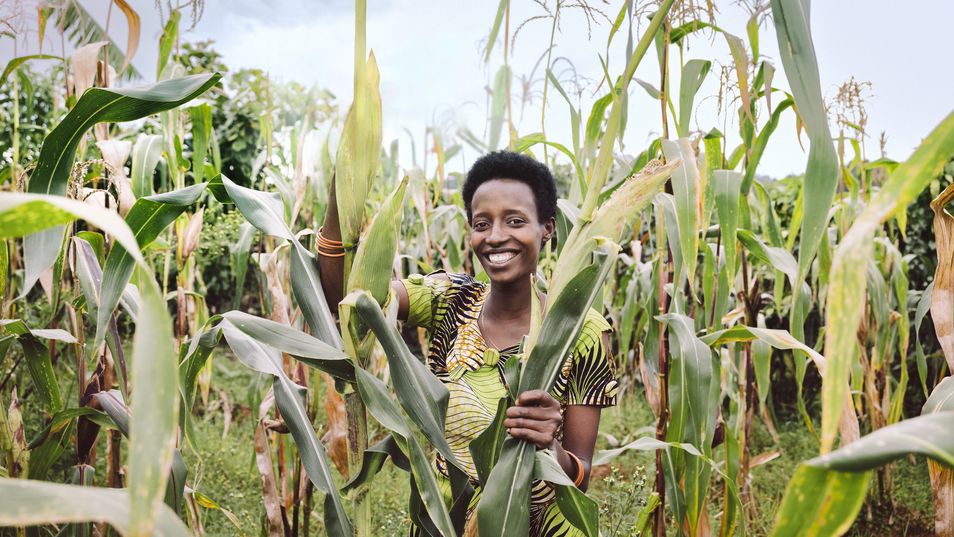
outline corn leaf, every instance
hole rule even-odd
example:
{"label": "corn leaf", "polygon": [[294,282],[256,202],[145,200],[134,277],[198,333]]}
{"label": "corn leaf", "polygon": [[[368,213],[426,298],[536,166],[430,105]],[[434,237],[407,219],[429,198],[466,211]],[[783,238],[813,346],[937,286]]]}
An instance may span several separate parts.
{"label": "corn leaf", "polygon": [[0,325],[6,332],[15,335],[22,348],[29,373],[37,394],[42,402],[47,413],[54,414],[63,409],[63,400],[51,360],[49,348],[39,338],[57,340],[69,343],[78,342],[72,335],[61,329],[39,329],[31,330],[25,322],[19,319],[0,320]]}
{"label": "corn leaf", "polygon": [[789,482],[775,520],[772,537],[834,537],[844,534],[850,527],[861,508],[870,479],[870,473],[833,472],[803,464],[798,468]]}
{"label": "corn leaf", "polygon": [[[77,148],[87,131],[96,123],[131,121],[178,107],[200,95],[216,84],[221,75],[214,73],[191,76],[159,82],[146,86],[124,89],[92,88],[84,93],[60,124],[55,127],[45,139],[35,169],[31,175],[28,186],[29,193],[61,196],[65,195]],[[26,268],[23,290],[24,294],[32,288],[41,273],[51,267],[56,260],[62,240],[62,228],[55,228],[27,236],[24,240],[24,252]],[[106,230],[114,228],[99,226]]]}
{"label": "corn leaf", "polygon": [[133,147],[132,154],[131,175],[130,179],[134,195],[137,199],[153,194],[153,174],[162,155],[162,135],[139,135]]}
{"label": "corn leaf", "polygon": [[380,208],[363,237],[355,255],[347,287],[349,292],[361,289],[368,290],[378,304],[384,304],[388,294],[392,277],[394,258],[396,254],[403,215],[403,210],[409,178],[405,177]]}
{"label": "corn leaf", "polygon": [[949,185],[930,203],[934,214],[934,225],[935,241],[938,261],[931,296],[931,316],[937,337],[949,368],[954,368],[954,260],[954,217],[946,210],[946,206],[954,199],[954,185]]}
{"label": "corn leaf", "polygon": [[89,204],[59,196],[13,193],[0,193],[0,239],[22,237],[81,219],[86,221],[102,229],[109,229],[118,243],[132,250],[134,259],[139,262],[143,262],[134,236],[120,216],[114,212]]}
{"label": "corn leaf", "polygon": [[845,235],[835,253],[831,270],[826,311],[825,355],[828,359],[828,365],[823,379],[821,453],[829,452],[834,445],[837,424],[848,389],[849,371],[855,355],[857,342],[856,332],[864,307],[866,292],[866,267],[873,254],[873,235],[879,225],[899,208],[909,204],[933,177],[937,176],[951,156],[954,145],[954,112],[945,118],[924,140],[908,160],[900,165],[871,200]]}
{"label": "corn leaf", "polygon": [[130,432],[129,463],[129,487],[131,526],[129,535],[151,536],[165,494],[166,476],[172,467],[173,451],[175,446],[178,405],[177,373],[173,343],[172,323],[152,273],[141,268],[138,285],[142,294],[141,308],[133,343],[132,381],[141,384],[140,389],[133,390],[132,405],[133,417]]}
{"label": "corn leaf", "polygon": [[357,386],[362,399],[373,417],[396,435],[396,440],[402,451],[406,452],[413,478],[414,485],[433,525],[446,537],[452,537],[456,535],[455,529],[429,459],[417,438],[416,432],[408,419],[404,417],[388,392],[387,386],[379,378],[359,367],[356,371],[358,381]]}
{"label": "corn leaf", "polygon": [[444,435],[444,430],[449,394],[446,387],[430,372],[426,366],[413,356],[394,326],[387,321],[379,305],[366,291],[357,291],[348,295],[342,302],[354,308],[378,339],[385,351],[395,393],[400,404],[416,427],[420,429],[437,451],[447,459],[450,464],[458,464]]}
{"label": "corn leaf", "polygon": [[680,79],[679,116],[677,131],[680,138],[688,137],[689,133],[689,127],[693,104],[695,97],[711,68],[711,62],[707,60],[693,59],[687,62],[683,65]]}
{"label": "corn leaf", "polygon": [[296,359],[307,365],[328,373],[333,377],[348,382],[355,382],[354,368],[348,355],[320,340],[288,325],[255,316],[239,311],[231,311],[221,314],[221,318],[227,320],[230,324],[250,337],[275,349],[291,355]]}
{"label": "corn leaf", "polygon": [[223,175],[221,178],[227,194],[249,223],[265,234],[290,241],[292,246],[291,253],[292,266],[291,271],[292,288],[305,319],[312,331],[319,339],[336,348],[343,348],[341,337],[326,301],[322,290],[315,259],[298,241],[284,220],[282,202],[274,195],[239,186]]}
{"label": "corn leaf", "polygon": [[672,174],[672,187],[678,224],[679,242],[686,271],[683,275],[688,278],[691,288],[695,285],[694,277],[698,250],[702,195],[699,170],[696,165],[695,155],[688,138],[682,138],[677,141],[663,140],[662,145],[668,161],[681,161],[680,166],[675,169]]}
{"label": "corn leaf", "polygon": [[[174,191],[138,199],[127,215],[125,221],[134,234],[139,247],[135,251],[143,249],[153,242],[166,227],[191,205],[197,202],[208,186],[204,183]],[[118,244],[112,247],[107,257],[103,273],[103,281],[100,293],[101,298],[96,315],[96,333],[93,347],[98,346],[104,339],[110,320],[134,269],[133,259],[128,248]]]}
{"label": "corn leaf", "polygon": [[559,463],[549,451],[537,451],[534,463],[534,479],[550,482],[554,489],[556,503],[567,520],[578,529],[587,537],[599,537],[599,507],[596,501],[587,496],[584,492],[577,488],[572,480],[564,471]]}
{"label": "corn leaf", "polygon": [[628,87],[638,66],[672,7],[674,0],[663,0],[633,51],[622,74],[610,95],[617,95],[621,97],[613,99],[612,104],[595,161],[588,170],[587,189],[581,210],[581,214],[584,220],[589,220],[597,206],[602,188],[609,176],[613,160],[613,152],[625,106],[625,101],[622,97],[628,95]]}
{"label": "corn leaf", "polygon": [[[0,478],[0,496],[4,499],[0,507],[0,526],[33,526],[41,524],[56,524],[90,522],[106,522],[124,535],[133,535],[133,523],[130,496],[127,490],[58,484],[32,480]],[[155,526],[150,534],[159,537],[188,537],[192,534],[173,510],[166,506],[158,505]]]}
{"label": "corn leaf", "polygon": [[325,448],[318,439],[307,414],[304,402],[305,389],[295,383],[287,376],[282,367],[282,359],[279,351],[255,339],[226,318],[219,325],[229,346],[241,362],[252,369],[274,376],[273,385],[276,404],[290,431],[300,454],[302,462],[310,481],[320,490],[326,494],[324,516],[327,532],[334,537],[352,536],[351,523],[346,514],[332,476]]}
{"label": "corn leaf", "polygon": [[335,182],[342,240],[347,248],[352,247],[360,236],[366,211],[365,207],[373,178],[377,171],[377,164],[381,143],[381,97],[379,87],[379,75],[374,53],[368,56],[363,77],[359,86],[359,64],[363,62],[363,55],[360,62],[356,57],[356,81],[354,101],[347,115],[336,157]]}

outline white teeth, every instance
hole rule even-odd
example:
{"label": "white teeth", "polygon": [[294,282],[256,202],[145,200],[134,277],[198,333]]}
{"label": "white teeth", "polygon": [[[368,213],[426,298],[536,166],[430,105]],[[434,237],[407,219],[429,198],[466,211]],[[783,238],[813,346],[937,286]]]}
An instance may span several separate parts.
{"label": "white teeth", "polygon": [[498,264],[504,263],[510,260],[516,256],[516,254],[512,252],[504,252],[502,253],[493,253],[488,255],[488,259],[493,263]]}

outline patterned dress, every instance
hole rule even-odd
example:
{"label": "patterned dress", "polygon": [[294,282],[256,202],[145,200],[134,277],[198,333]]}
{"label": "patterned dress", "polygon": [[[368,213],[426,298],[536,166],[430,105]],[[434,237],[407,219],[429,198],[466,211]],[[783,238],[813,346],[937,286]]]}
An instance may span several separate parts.
{"label": "patterned dress", "polygon": [[[481,485],[468,447],[493,421],[499,400],[507,395],[503,364],[520,350],[517,346],[500,350],[498,360],[494,353],[484,354],[487,347],[476,321],[491,287],[464,274],[448,274],[449,281],[415,274],[402,281],[409,296],[408,324],[426,329],[429,335],[427,366],[450,391],[445,432],[451,450],[468,474],[476,492],[470,503],[466,517],[474,516]],[[568,357],[550,393],[561,405],[564,412],[568,405],[612,406],[616,402],[617,384],[609,355],[603,344],[602,333],[612,328],[599,313],[590,309],[573,351]],[[556,505],[552,488],[547,482],[533,481],[531,494],[530,537],[573,536],[584,535],[567,521]],[[442,488],[449,492],[449,478],[445,461],[438,457],[434,464],[443,480]],[[411,536],[426,535],[419,527],[411,526]],[[444,500],[450,502],[449,493]]]}

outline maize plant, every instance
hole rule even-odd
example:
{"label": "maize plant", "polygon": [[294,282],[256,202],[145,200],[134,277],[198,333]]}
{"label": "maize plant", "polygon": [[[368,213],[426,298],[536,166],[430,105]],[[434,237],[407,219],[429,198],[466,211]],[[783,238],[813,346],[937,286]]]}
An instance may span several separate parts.
{"label": "maize plant", "polygon": [[[568,522],[582,535],[839,535],[858,530],[859,514],[895,505],[903,460],[918,460],[936,535],[954,536],[954,407],[953,218],[946,208],[953,197],[954,113],[944,116],[906,161],[870,157],[863,83],[849,79],[827,103],[813,43],[808,0],[747,1],[744,34],[720,25],[714,5],[686,0],[534,3],[543,13],[518,22],[523,5],[503,0],[488,12],[489,33],[479,56],[489,75],[484,133],[436,122],[406,146],[383,138],[388,66],[377,64],[365,0],[354,0],[353,95],[341,111],[330,92],[272,80],[262,71],[231,72],[202,45],[188,44],[183,19],[201,17],[202,1],[163,9],[155,74],[138,72],[130,62],[139,46],[141,15],[125,1],[113,0],[129,29],[125,47],[112,41],[79,0],[37,4],[37,30],[69,40],[75,52],[14,55],[0,76],[0,111],[4,120],[0,167],[0,526],[17,535],[204,535],[217,516],[228,534],[367,536],[382,534],[380,497],[394,466],[403,484],[399,519],[435,536],[528,534],[531,481],[547,481]],[[553,169],[559,188],[555,246],[543,248],[534,285],[549,297],[534,303],[522,360],[506,362],[507,389],[490,427],[469,446],[481,482],[479,497],[446,438],[449,392],[425,364],[429,333],[398,324],[391,280],[441,270],[483,278],[460,188],[462,161],[499,148],[531,155]],[[508,435],[502,420],[522,391],[551,389],[591,307],[609,320],[625,435],[605,434],[591,464],[619,468],[641,455],[655,470],[625,527],[604,525],[600,473],[585,493],[548,452]],[[252,515],[236,516],[234,496],[202,467],[223,454],[202,440],[210,414],[233,420],[222,374],[234,363],[248,369],[251,380],[236,420],[248,420],[243,456],[258,478]],[[761,160],[783,119],[793,119],[808,156],[804,174],[786,182],[763,178]],[[607,44],[601,72],[583,74],[557,53],[561,24],[587,24]],[[758,475],[782,456],[785,435],[794,431],[817,451],[785,474],[786,489],[760,506]],[[342,250],[343,282],[332,290],[316,238],[333,202]],[[551,26],[533,73],[514,73],[515,43],[523,25],[542,20]],[[690,45],[705,40],[725,47],[725,57],[690,58]],[[627,146],[626,127],[637,124],[659,134],[639,147]],[[636,116],[630,101],[649,98],[659,115]],[[214,236],[226,220],[238,222],[216,251]],[[778,41],[778,59],[760,53],[760,38]],[[552,139],[554,122],[569,122],[569,140]],[[434,457],[447,461],[448,485],[439,480]],[[596,80],[591,98],[581,98],[586,77]],[[658,68],[658,79],[639,78],[647,65]],[[917,220],[930,206],[932,228]],[[648,422],[626,412],[646,407]],[[5,31],[17,44],[30,36]]]}

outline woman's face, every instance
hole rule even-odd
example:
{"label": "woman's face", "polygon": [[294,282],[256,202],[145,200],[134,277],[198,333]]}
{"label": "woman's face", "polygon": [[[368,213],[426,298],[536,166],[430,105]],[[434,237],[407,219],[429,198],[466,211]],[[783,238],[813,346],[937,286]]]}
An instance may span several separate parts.
{"label": "woman's face", "polygon": [[526,280],[530,274],[535,273],[539,255],[543,242],[551,237],[555,226],[553,217],[544,222],[540,221],[533,192],[527,184],[513,179],[495,179],[484,182],[477,188],[472,199],[471,245],[492,283],[500,284]]}

